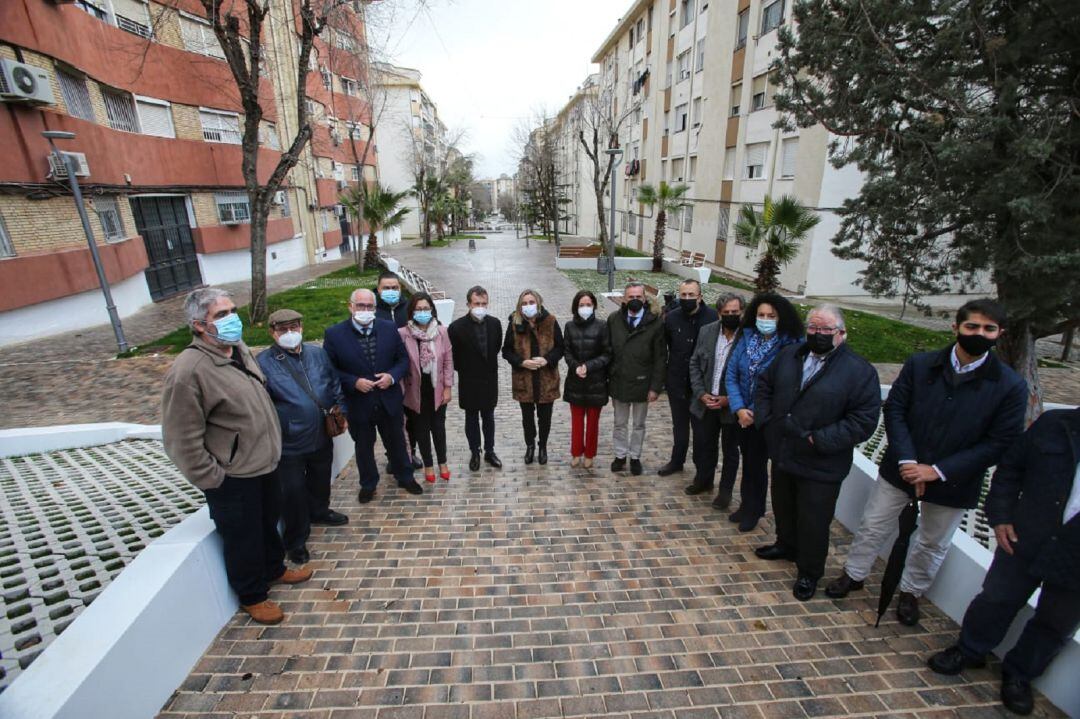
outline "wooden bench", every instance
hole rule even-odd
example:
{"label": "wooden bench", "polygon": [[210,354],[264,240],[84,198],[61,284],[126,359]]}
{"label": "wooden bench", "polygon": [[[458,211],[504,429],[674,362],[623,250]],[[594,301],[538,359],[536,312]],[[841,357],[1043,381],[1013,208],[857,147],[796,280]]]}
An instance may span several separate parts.
{"label": "wooden bench", "polygon": [[689,266],[691,261],[692,255],[690,251],[686,250],[681,250],[679,258],[679,264],[686,266]]}
{"label": "wooden bench", "polygon": [[704,266],[705,260],[705,254],[701,252],[697,252],[692,254],[689,263],[686,265],[694,268],[700,268]]}
{"label": "wooden bench", "polygon": [[602,252],[601,246],[596,244],[585,246],[561,246],[559,252],[559,257],[564,258],[596,258],[600,256]]}

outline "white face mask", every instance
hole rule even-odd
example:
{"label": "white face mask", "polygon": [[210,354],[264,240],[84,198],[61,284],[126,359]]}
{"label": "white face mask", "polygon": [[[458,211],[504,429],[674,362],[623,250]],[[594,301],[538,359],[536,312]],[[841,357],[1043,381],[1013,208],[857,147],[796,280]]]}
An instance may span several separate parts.
{"label": "white face mask", "polygon": [[539,307],[535,304],[530,304],[526,305],[521,305],[521,314],[526,318],[530,319],[534,317],[538,314]]}
{"label": "white face mask", "polygon": [[302,334],[297,331],[289,331],[282,334],[277,341],[278,345],[285,349],[290,350],[297,348],[302,343]]}
{"label": "white face mask", "polygon": [[375,317],[374,311],[368,310],[358,311],[354,313],[353,318],[359,325],[365,326],[370,324],[374,321]]}
{"label": "white face mask", "polygon": [[584,320],[587,320],[593,316],[594,312],[594,308],[591,306],[579,306],[577,311],[579,316]]}
{"label": "white face mask", "polygon": [[476,306],[471,308],[470,309],[470,314],[477,320],[483,320],[487,315],[488,311],[486,307],[480,306]]}

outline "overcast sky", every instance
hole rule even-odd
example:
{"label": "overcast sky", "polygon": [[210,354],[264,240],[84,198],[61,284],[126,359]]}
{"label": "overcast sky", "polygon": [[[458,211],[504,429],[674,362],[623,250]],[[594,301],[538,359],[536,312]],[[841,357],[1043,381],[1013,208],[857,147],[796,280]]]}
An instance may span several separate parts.
{"label": "overcast sky", "polygon": [[417,69],[422,73],[421,83],[438,108],[440,116],[449,128],[464,128],[468,133],[463,150],[480,155],[475,173],[478,178],[496,177],[501,173],[513,174],[517,166],[511,136],[515,125],[541,107],[554,114],[594,68],[589,60],[633,0],[430,0],[430,10],[417,12],[417,2],[399,2],[400,11],[387,22],[387,30],[372,29],[372,44],[386,42],[394,63]]}

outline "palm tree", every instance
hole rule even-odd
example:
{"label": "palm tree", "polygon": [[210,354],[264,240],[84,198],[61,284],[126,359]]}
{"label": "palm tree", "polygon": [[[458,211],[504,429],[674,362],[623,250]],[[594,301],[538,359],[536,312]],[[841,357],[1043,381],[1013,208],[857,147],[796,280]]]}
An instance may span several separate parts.
{"label": "palm tree", "polygon": [[362,184],[341,195],[339,199],[349,210],[360,217],[367,226],[368,240],[363,260],[363,268],[368,269],[375,267],[378,261],[378,249],[376,233],[380,230],[384,230],[400,226],[410,209],[406,207],[398,207],[411,193],[407,191],[397,192],[375,181],[368,187]]}
{"label": "palm tree", "polygon": [[798,253],[800,243],[821,219],[815,212],[803,206],[793,196],[785,195],[774,202],[770,196],[766,196],[760,214],[749,204],[744,204],[740,211],[740,217],[735,227],[736,235],[740,243],[759,249],[762,254],[755,267],[756,276],[755,285],[758,292],[773,291],[779,287],[779,275],[784,266],[794,260]]}
{"label": "palm tree", "polygon": [[688,189],[688,185],[682,183],[672,186],[661,180],[658,189],[649,184],[642,184],[638,189],[638,202],[657,209],[656,224],[653,246],[653,261],[652,272],[662,272],[664,243],[668,213],[674,212],[689,204],[683,199]]}

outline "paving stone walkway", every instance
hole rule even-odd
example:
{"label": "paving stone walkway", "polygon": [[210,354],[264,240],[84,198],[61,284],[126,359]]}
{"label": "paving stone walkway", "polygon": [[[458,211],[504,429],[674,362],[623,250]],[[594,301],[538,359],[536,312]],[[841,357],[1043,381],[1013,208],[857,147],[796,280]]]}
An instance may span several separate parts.
{"label": "paving stone walkway", "polygon": [[[792,599],[793,566],[759,561],[752,549],[772,538],[771,514],[754,533],[742,534],[702,496],[690,498],[681,492],[690,475],[659,478],[653,472],[667,459],[669,411],[662,400],[650,411],[643,477],[610,474],[610,409],[602,414],[599,465],[591,471],[569,468],[569,414],[564,402],[557,402],[548,465],[523,465],[519,410],[509,394],[509,371],[501,369],[496,448],[506,467],[469,473],[462,412],[453,403],[447,417],[452,478],[413,498],[384,477],[375,503],[356,503],[357,476],[351,468],[335,484],[332,504],[352,518],[345,528],[315,528],[310,544],[316,577],[306,586],[272,590],[289,615],[283,625],[261,628],[238,614],[223,630],[162,710],[161,717],[302,717],[306,719],[513,719],[604,716],[649,718],[875,716],[1006,717],[997,702],[997,666],[949,678],[936,676],[923,665],[928,654],[950,643],[958,627],[930,605],[919,627],[902,627],[890,613],[878,630],[873,627],[876,587],[846,601]],[[551,246],[503,237],[478,241],[478,250],[395,248],[394,255],[462,302],[466,288],[478,282],[490,289],[493,311],[504,319],[523,287],[536,287],[556,315],[565,319],[574,287],[553,267]],[[828,574],[838,572],[851,536],[836,526]],[[1037,712],[1043,716],[1061,716],[1041,697]]]}

